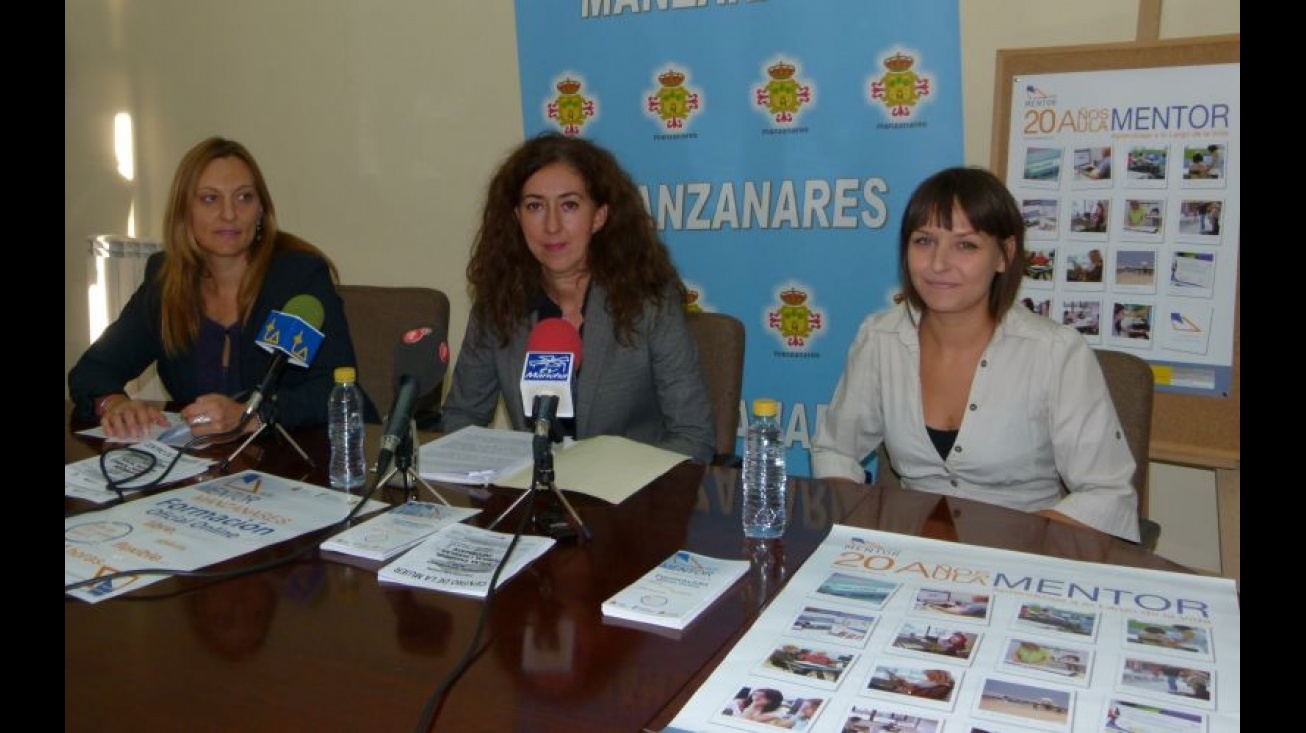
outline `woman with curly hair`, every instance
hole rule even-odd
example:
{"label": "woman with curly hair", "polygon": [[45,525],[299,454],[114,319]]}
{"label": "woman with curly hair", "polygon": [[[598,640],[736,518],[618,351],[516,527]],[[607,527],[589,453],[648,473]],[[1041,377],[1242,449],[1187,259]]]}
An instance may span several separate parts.
{"label": "woman with curly hair", "polygon": [[[255,344],[259,329],[273,309],[282,309],[293,296],[308,295],[321,303],[324,319],[320,330],[327,335],[310,367],[285,369],[275,398],[276,420],[288,428],[324,424],[334,367],[357,364],[341,300],[335,290],[336,268],[320,249],[278,227],[276,211],[265,179],[250,151],[236,141],[213,136],[196,144],[184,155],[175,172],[164,220],[163,251],[148,258],[143,281],[117,318],[80,358],[67,377],[79,423],[98,419],[108,436],[140,436],[152,425],[168,425],[157,406],[128,396],[125,385],[155,363],[161,381],[196,436],[238,430],[248,433],[258,429],[263,415],[245,416],[243,399],[267,371],[272,355]],[[368,419],[380,421],[373,406],[367,403]]]}
{"label": "woman with curly hair", "polygon": [[501,397],[513,429],[530,429],[519,383],[529,335],[540,320],[559,317],[578,329],[584,346],[581,367],[571,386],[575,417],[560,420],[564,433],[579,439],[599,435],[618,435],[707,461],[712,457],[713,421],[694,342],[683,311],[685,289],[634,182],[607,150],[587,140],[549,133],[525,141],[506,158],[492,178],[467,270],[472,311],[442,413],[442,429],[447,433],[468,425],[490,425]]}

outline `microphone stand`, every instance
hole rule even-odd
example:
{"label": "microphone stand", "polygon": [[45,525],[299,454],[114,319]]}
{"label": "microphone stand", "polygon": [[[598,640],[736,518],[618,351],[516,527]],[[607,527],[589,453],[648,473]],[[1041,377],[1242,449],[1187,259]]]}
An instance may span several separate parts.
{"label": "microphone stand", "polygon": [[410,424],[394,453],[394,464],[377,482],[377,486],[385,486],[397,474],[402,472],[403,484],[406,494],[415,493],[417,484],[424,487],[437,499],[446,506],[451,506],[449,502],[424,479],[420,475],[415,467],[417,452],[416,442],[413,438],[416,432],[416,424],[415,419],[410,420]]}
{"label": "microphone stand", "polygon": [[535,416],[533,442],[534,472],[530,489],[522,494],[486,528],[491,530],[535,491],[551,490],[569,515],[584,540],[592,540],[592,534],[555,482],[554,464],[552,448],[553,420],[548,416],[556,412],[558,398],[554,395],[539,395],[535,399],[533,412]]}
{"label": "microphone stand", "polygon": [[[264,399],[258,406],[257,411],[261,424],[259,428],[248,436],[230,456],[220,463],[217,469],[219,473],[224,473],[232,462],[253,442],[266,432],[270,428],[275,429],[282,437],[301,456],[311,469],[316,468],[316,464],[296,441],[291,436],[278,421],[275,414],[275,400]],[[249,419],[245,418],[242,422],[242,426]]]}

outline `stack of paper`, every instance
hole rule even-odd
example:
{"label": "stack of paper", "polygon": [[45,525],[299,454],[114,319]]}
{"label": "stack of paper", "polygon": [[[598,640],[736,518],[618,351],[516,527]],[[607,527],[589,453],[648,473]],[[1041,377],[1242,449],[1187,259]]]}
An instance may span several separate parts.
{"label": "stack of paper", "polygon": [[[378,580],[481,598],[487,595],[491,579],[513,540],[513,536],[463,524],[451,524],[433,534],[413,549],[379,571]],[[528,564],[540,556],[556,542],[552,538],[522,534],[498,577],[497,589]]]}
{"label": "stack of paper", "polygon": [[674,629],[683,629],[748,571],[749,563],[743,560],[721,560],[686,551],[678,551],[631,585],[616,594],[602,604],[603,615],[607,617]]}
{"label": "stack of paper", "polygon": [[468,426],[420,446],[418,454],[418,470],[421,477],[428,480],[459,484],[486,485],[533,464],[532,433],[472,426]]}
{"label": "stack of paper", "polygon": [[373,560],[387,560],[407,550],[441,529],[480,513],[479,509],[447,506],[439,503],[411,501],[356,525],[322,542],[321,550],[343,553]]}
{"label": "stack of paper", "polygon": [[[601,435],[553,446],[555,483],[558,489],[577,492],[617,504],[680,463],[691,459],[687,456],[619,436]],[[534,476],[533,433],[469,426],[421,446],[418,457],[419,475],[428,480],[461,484],[484,485],[526,489],[532,487]]]}

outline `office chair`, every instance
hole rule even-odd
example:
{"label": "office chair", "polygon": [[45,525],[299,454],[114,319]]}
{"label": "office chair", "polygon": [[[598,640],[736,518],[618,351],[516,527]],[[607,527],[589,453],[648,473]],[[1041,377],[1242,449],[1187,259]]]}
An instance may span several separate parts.
{"label": "office chair", "polygon": [[[1148,484],[1150,440],[1153,399],[1153,375],[1148,362],[1134,355],[1117,351],[1095,350],[1096,355],[1136,466],[1132,481],[1139,499],[1140,546],[1154,552],[1162,529],[1159,524],[1147,518],[1149,502]],[[875,484],[882,486],[900,486],[900,479],[891,467],[886,449],[883,442],[877,450]]]}
{"label": "office chair", "polygon": [[1125,352],[1096,349],[1095,352],[1136,465],[1132,482],[1138,494],[1140,525],[1140,545],[1149,550],[1155,550],[1161,531],[1160,525],[1147,518],[1149,503],[1149,458],[1154,389],[1154,378],[1150,366],[1142,358]]}
{"label": "office chair", "polygon": [[691,312],[686,314],[688,324],[694,336],[705,383],[714,415],[714,452],[713,465],[739,465],[740,460],[735,451],[740,418],[740,405],[744,364],[745,328],[740,320],[728,314],[704,312]]}
{"label": "office chair", "polygon": [[[447,336],[450,313],[449,299],[442,291],[427,287],[340,285],[337,289],[342,298],[357,359],[360,385],[383,415],[392,405],[394,393],[394,352],[402,334],[413,328],[429,325]],[[416,405],[414,413],[419,429],[431,429],[438,423],[441,391],[437,387]]]}

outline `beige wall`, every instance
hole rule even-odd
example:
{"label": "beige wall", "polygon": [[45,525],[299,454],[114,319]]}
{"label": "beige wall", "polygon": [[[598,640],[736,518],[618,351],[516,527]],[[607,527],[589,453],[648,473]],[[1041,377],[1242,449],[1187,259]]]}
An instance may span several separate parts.
{"label": "beige wall", "polygon": [[[233,137],[252,149],[269,180],[283,226],[310,239],[331,254],[348,283],[434,286],[450,294],[453,312],[450,339],[456,354],[467,311],[463,272],[484,184],[497,161],[522,135],[513,2],[503,0],[65,0],[65,375],[87,344],[87,235],[127,233],[134,212],[136,236],[159,239],[163,204],[175,162],[192,143],[213,133]],[[996,52],[1000,49],[1115,42],[1134,40],[1140,0],[961,0],[966,163],[988,165]],[[1161,38],[1240,33],[1238,0],[1164,0]],[[135,181],[118,176],[113,151],[113,116],[121,111],[133,115],[137,147]],[[802,0],[770,0],[800,9]]]}
{"label": "beige wall", "polygon": [[[65,374],[89,342],[86,306],[88,234],[125,233],[134,210],[137,236],[159,238],[163,204],[174,166],[185,148],[211,133],[234,137],[252,148],[269,179],[283,225],[317,243],[334,258],[346,283],[433,285],[449,294],[453,303],[452,346],[460,344],[466,311],[463,271],[485,181],[498,160],[522,135],[513,4],[510,0],[222,0],[65,0]],[[1127,41],[1134,38],[1139,0],[961,0],[966,162],[988,164],[996,49]],[[1241,32],[1237,0],[1165,0],[1160,31],[1165,38]],[[113,116],[121,111],[133,115],[138,149],[135,181],[126,182],[116,173],[112,139]]]}
{"label": "beige wall", "polygon": [[[221,0],[65,0],[65,374],[88,344],[86,308],[88,234],[128,232],[128,215],[135,206],[137,236],[160,238],[163,206],[176,162],[191,144],[213,133],[236,138],[250,147],[267,176],[282,225],[325,248],[349,283],[434,286],[451,295],[455,347],[460,340],[467,311],[463,272],[485,182],[499,157],[522,136],[512,0]],[[133,114],[138,147],[136,181],[126,183],[115,171],[112,140],[113,115],[123,111]]]}

